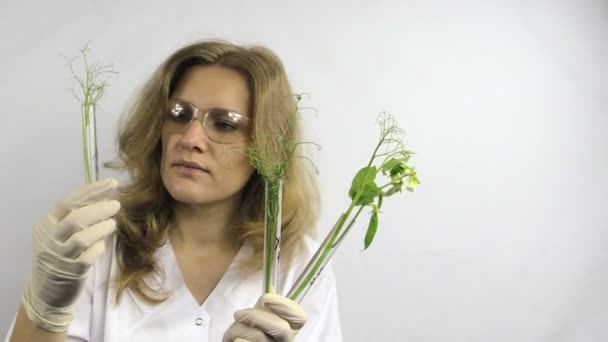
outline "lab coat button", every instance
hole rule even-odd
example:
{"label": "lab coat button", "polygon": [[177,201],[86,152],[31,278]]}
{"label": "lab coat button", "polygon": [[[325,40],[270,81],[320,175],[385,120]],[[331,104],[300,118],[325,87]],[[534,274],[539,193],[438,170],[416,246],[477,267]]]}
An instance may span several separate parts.
{"label": "lab coat button", "polygon": [[199,317],[200,318],[196,318],[195,323],[197,326],[201,326],[203,323],[203,319]]}

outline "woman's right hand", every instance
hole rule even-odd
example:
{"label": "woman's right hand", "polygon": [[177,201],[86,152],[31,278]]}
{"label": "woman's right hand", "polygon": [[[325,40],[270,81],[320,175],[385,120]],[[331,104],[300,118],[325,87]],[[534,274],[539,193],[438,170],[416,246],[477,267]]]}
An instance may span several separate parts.
{"label": "woman's right hand", "polygon": [[85,186],[71,193],[40,221],[34,228],[33,241],[33,269],[22,299],[23,306],[29,318],[41,328],[53,332],[66,331],[73,319],[74,304],[84,285],[89,268],[104,251],[105,247],[104,239],[116,230],[116,222],[112,217],[120,210],[120,203],[115,200],[118,183],[115,179],[105,179]]}

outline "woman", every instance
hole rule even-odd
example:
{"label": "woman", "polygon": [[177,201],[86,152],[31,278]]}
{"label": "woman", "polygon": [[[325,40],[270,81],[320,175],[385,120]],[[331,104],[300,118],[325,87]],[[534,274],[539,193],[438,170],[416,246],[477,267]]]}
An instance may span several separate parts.
{"label": "woman", "polygon": [[119,162],[106,164],[111,167],[128,171],[131,183],[120,187],[111,179],[96,182],[73,192],[43,219],[34,229],[34,267],[23,296],[22,305],[9,335],[12,341],[228,341],[329,341],[341,341],[335,284],[332,271],[327,269],[300,305],[280,295],[286,293],[318,246],[308,237],[316,219],[318,196],[309,168],[298,158],[290,158],[285,174],[283,196],[281,273],[278,293],[262,295],[263,206],[264,184],[260,175],[251,165],[248,152],[252,147],[274,160],[289,157],[293,146],[301,138],[296,102],[281,62],[271,51],[262,47],[245,47],[219,41],[197,42],[179,49],[162,64],[143,88],[131,108],[118,136]]}

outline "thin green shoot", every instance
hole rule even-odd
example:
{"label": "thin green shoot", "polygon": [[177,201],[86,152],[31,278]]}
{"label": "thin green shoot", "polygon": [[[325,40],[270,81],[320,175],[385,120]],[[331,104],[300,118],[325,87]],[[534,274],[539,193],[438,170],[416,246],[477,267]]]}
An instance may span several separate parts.
{"label": "thin green shoot", "polygon": [[[263,289],[265,293],[277,291],[280,254],[281,234],[281,223],[283,182],[286,171],[294,158],[301,158],[311,161],[306,157],[297,155],[298,148],[303,144],[308,144],[308,142],[299,142],[291,141],[282,136],[259,137],[255,138],[259,142],[271,142],[270,146],[277,147],[275,151],[260,149],[251,146],[246,153],[252,165],[265,182],[265,224],[263,260]],[[302,94],[296,94],[297,104],[302,98]],[[283,153],[282,146],[288,146]],[[296,111],[302,110],[296,106]],[[269,146],[264,143],[260,146]]]}
{"label": "thin green shoot", "polygon": [[85,177],[88,184],[98,179],[97,150],[97,143],[95,131],[96,115],[101,99],[105,96],[109,78],[119,73],[110,65],[101,65],[98,63],[91,63],[88,56],[90,52],[89,41],[84,48],[79,50],[83,66],[83,76],[79,76],[74,67],[74,63],[79,56],[71,58],[66,57],[70,71],[73,77],[78,83],[81,93],[77,94],[72,88],[72,93],[81,105],[82,132],[83,144],[83,153],[85,164]]}

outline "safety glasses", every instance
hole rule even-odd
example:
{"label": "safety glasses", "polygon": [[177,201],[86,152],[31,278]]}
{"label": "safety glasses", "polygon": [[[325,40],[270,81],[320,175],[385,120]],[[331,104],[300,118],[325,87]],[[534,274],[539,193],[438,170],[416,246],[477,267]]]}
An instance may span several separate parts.
{"label": "safety glasses", "polygon": [[218,143],[227,144],[247,141],[251,139],[251,131],[249,118],[239,113],[223,108],[214,108],[202,109],[184,100],[177,98],[173,98],[168,101],[168,106],[166,120],[167,128],[173,133],[182,133],[186,131],[195,120],[199,120],[203,125],[204,130],[210,139]]}

